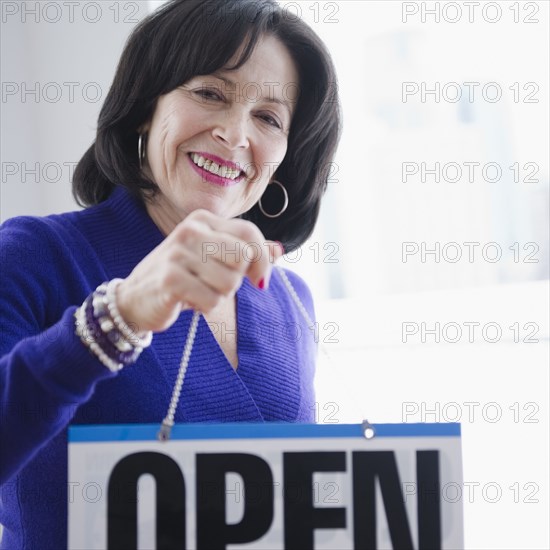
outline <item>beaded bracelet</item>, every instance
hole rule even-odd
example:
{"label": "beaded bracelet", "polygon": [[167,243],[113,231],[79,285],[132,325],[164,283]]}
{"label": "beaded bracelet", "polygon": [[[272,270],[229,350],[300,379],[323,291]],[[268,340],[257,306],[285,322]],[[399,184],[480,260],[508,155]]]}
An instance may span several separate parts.
{"label": "beaded bracelet", "polygon": [[152,331],[137,334],[131,330],[121,317],[116,304],[116,288],[122,279],[115,279],[110,283],[103,283],[97,287],[95,291],[87,297],[81,307],[76,310],[75,315],[76,333],[84,344],[106,367],[115,372],[135,362],[145,347],[149,346],[152,340]]}
{"label": "beaded bracelet", "polygon": [[84,345],[89,348],[92,353],[99,359],[101,363],[111,370],[112,372],[116,372],[122,369],[124,365],[122,363],[118,363],[106,354],[104,351],[89,334],[89,329],[87,325],[85,312],[86,300],[75,312],[76,335],[79,336]]}
{"label": "beaded bracelet", "polygon": [[98,319],[94,316],[93,311],[92,299],[88,298],[87,297],[85,311],[85,320],[89,331],[94,340],[102,349],[106,354],[118,363],[121,363],[126,366],[133,363],[138,358],[134,355],[141,353],[142,348],[135,348],[130,345],[130,349],[125,351],[121,351],[113,344],[109,338],[109,333],[105,333],[102,329]]}
{"label": "beaded bracelet", "polygon": [[115,327],[122,335],[124,339],[135,347],[145,348],[149,346],[152,340],[152,331],[136,333],[124,322],[119,312],[116,301],[116,289],[123,280],[119,278],[114,278],[107,285],[105,295],[105,302],[109,311],[110,317],[113,322]]}
{"label": "beaded bracelet", "polygon": [[98,321],[100,329],[106,336],[110,343],[116,346],[117,350],[124,352],[130,351],[134,349],[134,346],[124,338],[118,330],[112,330],[116,327],[110,317],[106,302],[105,295],[106,285],[102,284],[94,292],[90,301],[92,309],[92,315]]}

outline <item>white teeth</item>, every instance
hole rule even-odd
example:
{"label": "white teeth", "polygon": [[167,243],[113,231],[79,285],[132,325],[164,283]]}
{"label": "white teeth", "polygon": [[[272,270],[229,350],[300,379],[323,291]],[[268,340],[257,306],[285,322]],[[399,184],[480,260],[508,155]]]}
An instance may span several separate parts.
{"label": "white teeth", "polygon": [[196,153],[191,154],[191,158],[195,164],[212,173],[228,179],[235,179],[240,175],[241,171],[237,169],[233,169],[228,166],[220,166],[215,162],[210,159],[207,159]]}

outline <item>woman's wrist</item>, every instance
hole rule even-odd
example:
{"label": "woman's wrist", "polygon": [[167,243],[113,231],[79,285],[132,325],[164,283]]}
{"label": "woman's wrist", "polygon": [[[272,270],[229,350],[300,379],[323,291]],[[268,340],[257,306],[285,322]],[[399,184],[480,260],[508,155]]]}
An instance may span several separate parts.
{"label": "woman's wrist", "polygon": [[120,316],[129,327],[133,327],[137,328],[139,333],[139,328],[135,324],[134,315],[131,307],[132,301],[127,295],[127,285],[125,280],[121,280],[116,286],[115,291],[115,297],[116,303],[118,310]]}

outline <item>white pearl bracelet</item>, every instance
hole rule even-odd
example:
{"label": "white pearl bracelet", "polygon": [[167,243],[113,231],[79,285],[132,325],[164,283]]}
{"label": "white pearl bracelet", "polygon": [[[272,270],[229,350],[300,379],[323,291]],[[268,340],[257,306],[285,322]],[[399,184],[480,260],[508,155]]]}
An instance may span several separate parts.
{"label": "white pearl bracelet", "polygon": [[100,361],[106,367],[114,373],[126,366],[134,363],[144,349],[150,345],[152,340],[152,331],[137,333],[131,330],[120,314],[116,302],[116,289],[123,279],[114,279],[108,283],[102,283],[96,289],[75,312],[76,333],[84,344]]}
{"label": "white pearl bracelet", "polygon": [[108,310],[115,327],[122,335],[124,339],[136,348],[146,348],[151,344],[152,338],[152,331],[135,332],[128,326],[120,314],[116,302],[116,289],[123,280],[119,278],[112,279],[107,285],[105,298]]}

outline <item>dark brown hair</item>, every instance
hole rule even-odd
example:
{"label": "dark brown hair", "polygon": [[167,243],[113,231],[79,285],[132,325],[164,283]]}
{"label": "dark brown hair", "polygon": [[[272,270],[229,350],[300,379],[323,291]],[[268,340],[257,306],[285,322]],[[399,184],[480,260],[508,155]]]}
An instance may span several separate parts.
{"label": "dark brown hair", "polygon": [[[138,128],[149,120],[153,113],[157,99],[198,75],[207,75],[221,69],[239,68],[250,56],[258,40],[265,34],[275,36],[287,47],[297,67],[300,79],[300,94],[289,133],[287,154],[275,174],[275,178],[283,183],[289,194],[289,208],[278,218],[271,219],[264,216],[256,205],[240,217],[253,221],[268,239],[281,241],[288,252],[300,246],[311,234],[314,228],[340,134],[340,111],[334,67],[325,46],[315,33],[293,13],[286,12],[273,0],[171,0],[136,26],[125,46],[111,87],[100,112],[96,139],[77,165],[73,180],[73,194],[79,205],[88,206],[100,203],[108,197],[116,185],[124,186],[137,196],[154,195],[159,188],[141,173],[137,151]],[[261,201],[267,213],[279,211],[282,199],[280,195],[266,193]],[[226,67],[229,61],[244,43],[239,60],[233,67]]]}

